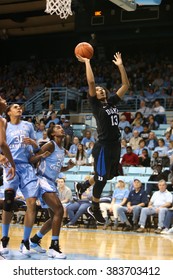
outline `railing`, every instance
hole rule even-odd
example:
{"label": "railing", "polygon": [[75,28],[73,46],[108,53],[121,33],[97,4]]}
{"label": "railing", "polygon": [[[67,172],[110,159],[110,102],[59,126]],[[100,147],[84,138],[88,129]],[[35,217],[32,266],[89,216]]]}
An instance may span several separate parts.
{"label": "railing", "polygon": [[[127,97],[118,103],[118,108],[120,112],[135,112],[139,109],[140,105],[139,106],[141,99],[138,97],[130,98],[128,99],[129,96],[125,96]],[[161,104],[165,109],[167,111],[172,111],[173,109],[173,97],[166,98],[160,97],[156,98],[161,100]],[[81,112],[91,112],[91,110],[89,102],[87,99],[81,101]],[[151,103],[150,106],[151,108]]]}
{"label": "railing", "polygon": [[75,90],[69,89],[66,87],[55,87],[53,88],[44,88],[40,91],[35,93],[35,95],[25,102],[25,107],[27,111],[32,112],[33,112],[33,114],[39,113],[46,109],[48,109],[48,106],[53,103],[54,105],[55,110],[59,110],[61,102],[62,103],[64,103],[66,108],[68,103],[71,100],[75,100],[77,107],[76,111],[78,112],[79,108],[78,107],[80,103],[81,95],[83,95],[79,92]]}

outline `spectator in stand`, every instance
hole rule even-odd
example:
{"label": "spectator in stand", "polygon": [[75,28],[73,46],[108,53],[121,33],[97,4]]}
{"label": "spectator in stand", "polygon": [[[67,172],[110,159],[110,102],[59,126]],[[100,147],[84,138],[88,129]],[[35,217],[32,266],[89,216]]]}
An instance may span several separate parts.
{"label": "spectator in stand", "polygon": [[120,117],[119,128],[122,132],[126,126],[128,127],[132,127],[131,126],[129,122],[128,120],[127,122],[126,116],[123,114],[122,113]]}
{"label": "spectator in stand", "polygon": [[8,104],[16,103],[15,95],[14,94],[10,94],[9,98],[7,100]]}
{"label": "spectator in stand", "polygon": [[170,141],[167,154],[170,160],[170,165],[172,165],[173,163],[173,141]]}
{"label": "spectator in stand", "polygon": [[87,156],[85,151],[84,146],[83,144],[79,143],[75,159],[76,160],[76,164],[77,166],[86,165],[87,163]]}
{"label": "spectator in stand", "polygon": [[126,126],[124,129],[124,131],[122,131],[121,136],[121,138],[126,140],[128,143],[133,136],[132,132],[131,127]]}
{"label": "spectator in stand", "polygon": [[150,131],[147,124],[144,124],[143,126],[143,130],[144,131],[140,132],[139,136],[143,138],[142,139],[146,140],[150,137],[149,136]]}
{"label": "spectator in stand", "polygon": [[136,130],[133,131],[133,136],[131,138],[129,142],[129,144],[132,148],[133,151],[139,148],[139,144],[140,140],[142,140],[141,136],[140,138],[139,136],[139,132]]}
{"label": "spectator in stand", "polygon": [[143,126],[141,124],[140,120],[137,120],[136,123],[137,124],[133,126],[132,132],[136,130],[140,133],[139,134],[143,131]]}
{"label": "spectator in stand", "polygon": [[53,112],[51,115],[50,119],[47,123],[45,127],[45,128],[49,128],[50,123],[54,122],[52,123],[56,124],[59,124],[60,121],[59,118],[58,119],[56,113]]}
{"label": "spectator in stand", "polygon": [[24,91],[20,91],[16,96],[15,98],[16,102],[17,103],[21,105],[25,103],[27,99],[26,98],[23,92]]}
{"label": "spectator in stand", "polygon": [[162,160],[159,156],[159,153],[155,151],[155,153],[154,151],[151,157],[150,166],[153,170],[154,170],[157,165],[160,164],[162,165]]}
{"label": "spectator in stand", "polygon": [[65,134],[64,143],[64,147],[67,151],[72,143],[73,133],[73,129],[71,125],[70,126],[70,121],[67,119],[66,119],[63,124],[62,126],[64,130]]}
{"label": "spectator in stand", "polygon": [[[127,199],[127,205],[125,206],[120,207],[117,211],[119,216],[122,223],[124,223],[123,231],[125,231],[136,230],[138,227],[138,222],[139,218],[142,208],[146,206],[148,202],[148,200],[146,192],[143,190],[141,181],[139,179],[135,178],[133,183],[134,189],[130,191],[130,192]],[[133,224],[133,228],[132,225],[129,221],[126,215],[126,213],[132,213],[133,217],[132,218]]]}
{"label": "spectator in stand", "polygon": [[155,120],[158,124],[162,124],[167,123],[166,119],[165,110],[165,109],[162,105],[161,107],[160,100],[156,99],[158,100],[155,100],[153,106],[152,111],[155,118]]}
{"label": "spectator in stand", "polygon": [[44,129],[42,138],[39,138],[39,140],[37,142],[40,147],[46,143],[50,140],[47,134],[47,131],[45,130]]}
{"label": "spectator in stand", "polygon": [[170,128],[169,126],[166,130],[166,132],[170,132],[171,137],[170,138],[172,141],[173,139],[173,120],[171,120],[170,123]]}
{"label": "spectator in stand", "polygon": [[85,151],[85,152],[87,156],[87,163],[91,165],[95,164],[94,163],[94,159],[92,155],[93,148],[95,143],[92,141],[88,144],[90,145],[88,147]]}
{"label": "spectator in stand", "polygon": [[146,105],[146,101],[145,100],[141,100],[140,103],[140,109],[137,110],[137,112],[140,112],[143,116],[144,120],[146,120],[151,113],[151,108],[147,107]]}
{"label": "spectator in stand", "polygon": [[170,140],[171,135],[170,132],[167,131],[164,135],[163,140],[164,138],[165,144],[165,146],[169,147],[169,146],[171,139]]}
{"label": "spectator in stand", "polygon": [[38,140],[43,138],[43,133],[45,130],[45,124],[43,122],[39,122],[41,123],[38,123],[38,126],[36,130],[36,139],[38,142]]}
{"label": "spectator in stand", "polygon": [[90,142],[94,142],[95,144],[95,140],[91,135],[91,131],[89,130],[88,129],[85,133],[85,137],[83,137],[82,141],[81,139],[81,144],[84,145],[85,148],[87,148]]}
{"label": "spectator in stand", "polygon": [[158,145],[158,142],[154,132],[150,132],[149,135],[148,141],[147,139],[146,141],[146,145],[150,151],[154,151],[155,147],[159,146]]}
{"label": "spectator in stand", "polygon": [[73,143],[70,147],[68,151],[66,151],[69,158],[70,157],[75,157],[76,155],[79,143],[79,139],[76,135],[73,139]]}
{"label": "spectator in stand", "polygon": [[[60,104],[60,109],[57,113],[57,116],[61,117],[59,116],[64,115],[65,115],[66,120],[67,119],[70,119],[69,112],[69,111],[66,107],[65,109],[65,104],[63,103]],[[66,116],[67,115],[69,116]]]}
{"label": "spectator in stand", "polygon": [[124,139],[122,139],[121,142],[121,152],[120,157],[122,158],[125,153],[126,155],[127,141]]}
{"label": "spectator in stand", "polygon": [[52,113],[55,113],[54,109],[54,105],[52,104],[50,104],[48,110],[44,112],[43,113],[43,117],[45,124],[47,124],[51,118]]}
{"label": "spectator in stand", "polygon": [[148,167],[150,167],[150,158],[148,153],[148,149],[144,148],[143,147],[142,154],[138,156],[139,160],[139,166]]}
{"label": "spectator in stand", "polygon": [[147,122],[149,130],[157,130],[159,126],[159,125],[155,120],[154,116],[152,115],[151,114],[148,118]]}
{"label": "spectator in stand", "polygon": [[139,160],[138,156],[134,153],[132,152],[132,148],[131,146],[127,146],[126,150],[126,154],[123,155],[121,162],[122,166],[138,166],[139,164]]}
{"label": "spectator in stand", "polygon": [[162,230],[164,225],[164,221],[166,214],[168,210],[172,205],[172,195],[167,189],[167,185],[165,181],[166,180],[160,180],[158,183],[158,191],[155,191],[151,198],[149,202],[148,207],[143,208],[141,212],[140,217],[139,223],[140,227],[137,231],[138,233],[142,233],[145,232],[145,226],[147,218],[147,216],[155,214],[158,214],[158,227],[155,231],[155,233],[159,234]]}
{"label": "spectator in stand", "polygon": [[66,116],[65,115],[61,115],[60,118],[60,122],[59,123],[62,127],[64,124],[65,120],[67,120]]}
{"label": "spectator in stand", "polygon": [[168,155],[167,156],[168,151],[168,147],[166,146],[165,145],[164,139],[163,138],[159,138],[161,139],[158,139],[158,146],[153,150],[157,152],[158,152],[160,158],[162,158],[162,163],[163,167],[167,167],[170,166],[170,161]]}
{"label": "spectator in stand", "polygon": [[135,151],[134,149],[134,153],[138,155],[138,156],[142,155],[142,152],[144,148],[148,151],[149,149],[146,147],[145,140],[141,139],[139,142],[139,146]]}
{"label": "spectator in stand", "polygon": [[144,121],[143,116],[141,112],[136,112],[134,119],[131,124],[132,126],[136,126],[136,123],[140,121],[140,123],[142,126]]}

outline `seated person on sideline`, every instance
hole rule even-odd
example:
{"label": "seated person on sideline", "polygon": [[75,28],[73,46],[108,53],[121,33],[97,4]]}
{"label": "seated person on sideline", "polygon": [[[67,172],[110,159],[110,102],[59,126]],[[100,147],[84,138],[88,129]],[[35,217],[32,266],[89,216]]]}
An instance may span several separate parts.
{"label": "seated person on sideline", "polygon": [[[141,181],[138,179],[134,179],[133,186],[134,188],[135,189],[130,191],[127,201],[127,206],[123,206],[117,209],[118,215],[121,221],[121,222],[125,224],[125,226],[123,229],[124,231],[135,230],[136,230],[138,226],[138,222],[141,210],[141,209],[147,205],[148,201],[146,192],[143,190]],[[132,226],[128,219],[126,215],[126,213],[132,213],[133,215],[132,219],[133,223],[133,228]]]}
{"label": "seated person on sideline", "polygon": [[92,195],[92,191],[93,187],[91,186],[82,194],[81,199],[74,202],[73,202],[67,206],[67,213],[70,221],[63,227],[71,228],[78,227],[78,225],[76,225],[77,222],[80,217],[87,212],[87,209],[90,205],[91,207]]}
{"label": "seated person on sideline", "polygon": [[138,166],[139,164],[139,160],[138,156],[134,153],[133,154],[132,148],[131,146],[127,146],[126,150],[126,154],[123,155],[121,162],[122,166]]}
{"label": "seated person on sideline", "polygon": [[158,227],[155,231],[155,233],[159,234],[162,230],[164,225],[164,220],[169,207],[173,206],[172,205],[172,194],[167,190],[167,186],[165,180],[160,180],[158,183],[158,188],[159,190],[155,192],[154,193],[151,198],[149,202],[148,207],[143,208],[141,212],[140,217],[139,223],[140,227],[137,231],[138,233],[142,233],[145,232],[145,226],[147,218],[147,216],[151,215],[158,214]]}
{"label": "seated person on sideline", "polygon": [[72,193],[71,189],[65,185],[65,178],[60,176],[56,181],[57,183],[58,196],[62,204],[64,209],[63,224],[66,224],[68,219],[67,216],[67,211],[66,209],[67,207],[71,202],[73,200]]}
{"label": "seated person on sideline", "polygon": [[166,213],[165,218],[163,223],[163,227],[164,229],[159,233],[164,234],[173,234],[173,226],[172,222],[173,218],[173,207],[171,207],[171,209],[170,207]]}
{"label": "seated person on sideline", "polygon": [[[161,163],[157,163],[159,164],[155,166],[153,172],[153,174],[149,177],[148,181],[159,182],[161,180],[169,181],[168,178],[168,176],[170,172],[169,170],[163,170],[162,172],[163,167]],[[153,191],[157,191],[158,189],[158,187],[156,183],[147,183],[146,190],[148,196],[151,197],[151,196],[153,192]],[[172,187],[173,186],[169,184],[167,187],[168,190],[171,191],[173,190]]]}
{"label": "seated person on sideline", "polygon": [[111,223],[109,220],[107,211],[109,211],[111,213],[113,212],[114,221],[114,225],[112,229],[113,230],[117,230],[118,226],[118,216],[117,209],[122,206],[126,204],[129,193],[129,191],[125,186],[125,182],[121,179],[119,179],[116,185],[116,187],[113,193],[111,203],[100,203],[100,208],[102,212],[102,214],[105,220],[105,223],[103,227],[103,230],[106,230],[107,228]]}

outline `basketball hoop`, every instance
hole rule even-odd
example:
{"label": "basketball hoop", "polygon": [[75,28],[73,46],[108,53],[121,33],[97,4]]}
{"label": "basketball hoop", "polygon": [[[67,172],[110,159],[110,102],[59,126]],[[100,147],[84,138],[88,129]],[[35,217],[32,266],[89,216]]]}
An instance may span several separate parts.
{"label": "basketball hoop", "polygon": [[61,19],[65,19],[70,15],[72,15],[71,4],[72,0],[46,0],[46,8],[45,12],[51,14],[51,15],[55,13],[59,16],[60,16]]}

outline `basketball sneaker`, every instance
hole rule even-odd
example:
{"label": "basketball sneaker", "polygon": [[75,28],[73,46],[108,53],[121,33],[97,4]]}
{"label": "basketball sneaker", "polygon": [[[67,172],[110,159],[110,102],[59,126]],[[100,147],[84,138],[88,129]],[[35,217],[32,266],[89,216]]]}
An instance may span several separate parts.
{"label": "basketball sneaker", "polygon": [[1,247],[0,251],[2,255],[4,254],[8,254],[9,252],[8,245],[9,241],[9,237],[4,236],[1,240]]}
{"label": "basketball sneaker", "polygon": [[30,240],[30,248],[39,253],[46,253],[46,249],[42,248],[40,244],[41,243],[41,239],[36,235],[34,235]]}
{"label": "basketball sneaker", "polygon": [[66,255],[61,252],[59,245],[59,241],[57,240],[52,240],[51,245],[49,248],[48,253],[48,257],[58,259],[66,259]]}
{"label": "basketball sneaker", "polygon": [[29,240],[24,241],[23,239],[20,245],[19,251],[24,255],[28,256],[29,258],[30,254],[30,247]]}
{"label": "basketball sneaker", "polygon": [[87,208],[87,212],[97,221],[97,223],[101,224],[105,224],[105,220],[102,215],[102,213],[99,207],[95,207],[91,206]]}
{"label": "basketball sneaker", "polygon": [[88,187],[85,182],[83,183],[79,183],[75,182],[75,190],[77,197],[77,198],[81,199],[81,195],[85,192]]}

